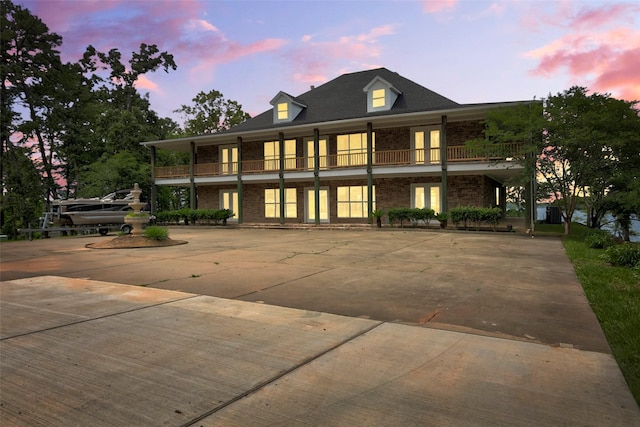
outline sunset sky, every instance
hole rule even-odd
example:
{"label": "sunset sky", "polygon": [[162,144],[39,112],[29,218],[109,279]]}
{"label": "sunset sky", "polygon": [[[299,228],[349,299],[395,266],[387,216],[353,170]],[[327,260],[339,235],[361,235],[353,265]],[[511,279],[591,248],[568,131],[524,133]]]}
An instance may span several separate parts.
{"label": "sunset sky", "polygon": [[173,111],[191,100],[200,91],[218,90],[228,99],[237,100],[252,116],[269,109],[270,100],[281,90],[295,96],[345,73],[384,66],[459,103],[494,102],[543,98],[577,85],[630,100],[640,97],[640,2],[572,0],[542,1],[532,0],[490,1],[475,0],[297,1],[125,0],[14,0],[42,19],[51,31],[63,36],[62,55],[64,61],[77,61],[89,44],[102,52],[117,47],[126,59],[143,43],[154,44],[173,55],[179,68],[167,74],[161,70],[147,75],[138,84],[139,91],[150,93],[151,107],[161,115],[183,122]]}

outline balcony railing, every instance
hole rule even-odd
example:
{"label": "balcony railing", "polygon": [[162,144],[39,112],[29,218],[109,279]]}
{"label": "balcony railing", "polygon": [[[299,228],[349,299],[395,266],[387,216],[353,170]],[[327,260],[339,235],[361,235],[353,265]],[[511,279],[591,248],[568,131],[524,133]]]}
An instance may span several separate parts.
{"label": "balcony railing", "polygon": [[[372,158],[374,166],[392,166],[435,165],[440,164],[440,148],[434,148],[423,150],[408,149],[402,150],[376,151]],[[490,160],[508,160],[521,156],[522,144],[501,144],[494,153],[480,156],[472,150],[462,146],[453,146],[447,147],[447,161],[452,163],[489,161]],[[366,153],[349,153],[345,154],[333,154],[319,157],[319,170],[366,167],[367,161]],[[194,176],[220,176],[237,174],[238,168],[238,163],[204,163],[194,165]],[[243,174],[268,173],[278,173],[280,164],[278,159],[273,160],[244,160],[241,165]],[[190,169],[189,165],[155,167],[154,172],[155,178],[181,178],[190,176]],[[284,165],[285,171],[314,171],[314,159],[305,157],[285,158]]]}

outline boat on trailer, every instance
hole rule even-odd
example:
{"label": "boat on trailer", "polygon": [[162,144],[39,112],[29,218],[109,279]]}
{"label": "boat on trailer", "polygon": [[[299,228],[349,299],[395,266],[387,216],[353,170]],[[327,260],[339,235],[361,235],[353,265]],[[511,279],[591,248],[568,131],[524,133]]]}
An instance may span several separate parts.
{"label": "boat on trailer", "polygon": [[121,226],[122,231],[129,232],[128,226],[124,220],[126,215],[133,212],[133,208],[128,205],[134,201],[133,196],[129,190],[121,190],[102,197],[90,198],[80,198],[60,200],[56,200],[52,202],[50,211],[45,214],[45,223],[50,223],[55,226],[64,227],[89,226],[98,227],[100,234],[106,234],[108,230],[107,226]]}

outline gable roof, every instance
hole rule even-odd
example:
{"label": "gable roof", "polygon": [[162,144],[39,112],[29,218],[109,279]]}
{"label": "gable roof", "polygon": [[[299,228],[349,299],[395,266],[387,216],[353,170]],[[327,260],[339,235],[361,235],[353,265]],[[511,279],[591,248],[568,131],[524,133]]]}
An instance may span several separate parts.
{"label": "gable roof", "polygon": [[[346,74],[340,76],[320,86],[314,88],[292,99],[307,107],[292,121],[287,123],[273,123],[273,109],[268,110],[222,133],[249,131],[350,119],[424,111],[449,109],[459,107],[459,104],[385,68],[370,70]],[[377,77],[387,82],[401,93],[390,110],[371,113],[367,113],[367,98],[363,90],[372,81]]]}

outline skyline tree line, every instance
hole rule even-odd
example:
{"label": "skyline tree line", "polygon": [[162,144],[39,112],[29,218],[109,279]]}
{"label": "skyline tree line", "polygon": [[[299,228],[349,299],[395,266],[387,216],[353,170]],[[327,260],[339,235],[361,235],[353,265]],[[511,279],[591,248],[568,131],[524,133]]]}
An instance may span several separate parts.
{"label": "skyline tree line", "polygon": [[[169,117],[160,117],[151,107],[149,94],[140,94],[135,85],[141,76],[158,71],[170,72],[177,68],[173,55],[145,42],[125,61],[117,48],[101,53],[90,44],[77,62],[62,62],[59,49],[64,40],[27,9],[8,0],[0,0],[2,60],[0,64],[1,97],[0,136],[2,146],[0,164],[1,193],[0,218],[2,233],[15,236],[18,228],[35,227],[48,202],[59,198],[96,197],[118,190],[131,188],[136,181],[147,195],[151,193],[150,151],[139,142],[215,132],[246,120],[249,116],[236,101],[226,100],[219,91],[200,92],[193,99],[194,105],[183,105],[175,111],[185,119],[182,127]],[[158,206],[167,209],[178,207],[188,190],[163,188],[158,193]],[[182,164],[186,161],[177,153],[167,153],[159,151],[158,165]]]}
{"label": "skyline tree line", "polygon": [[[139,183],[145,194],[151,194],[150,151],[139,142],[218,132],[251,118],[238,102],[226,99],[216,89],[196,94],[191,105],[182,105],[175,110],[184,120],[182,126],[170,118],[159,116],[151,107],[149,95],[139,93],[135,85],[140,77],[159,70],[170,72],[178,67],[172,55],[144,42],[125,62],[117,47],[102,53],[89,44],[78,62],[63,63],[58,49],[64,41],[28,10],[8,0],[0,0],[2,59],[0,66],[0,137],[2,145],[0,164],[0,232],[16,237],[17,229],[36,225],[48,202],[60,198],[101,196]],[[588,93],[587,88],[576,86],[538,102],[489,112],[484,123],[484,137],[466,143],[475,150],[495,155],[502,143],[525,142],[527,155],[519,162],[525,169],[519,180],[508,184],[521,188],[535,173],[541,177],[535,200],[554,199],[561,207],[567,234],[578,202],[585,204],[589,227],[599,228],[606,213],[612,213],[628,240],[630,221],[640,213],[640,119],[637,102],[614,99],[610,94]],[[159,187],[157,204],[158,210],[179,209],[189,200],[188,188]],[[157,165],[188,164],[188,154],[158,150]]]}

